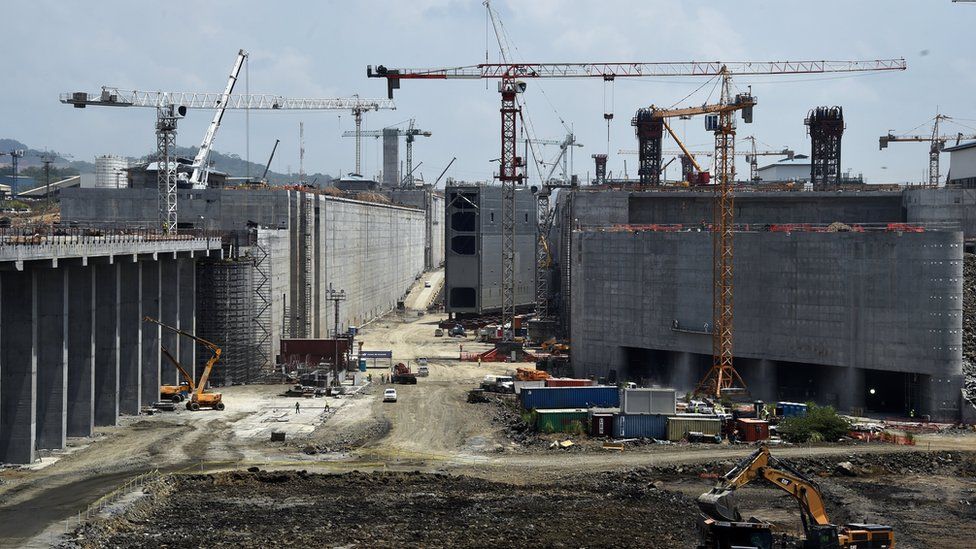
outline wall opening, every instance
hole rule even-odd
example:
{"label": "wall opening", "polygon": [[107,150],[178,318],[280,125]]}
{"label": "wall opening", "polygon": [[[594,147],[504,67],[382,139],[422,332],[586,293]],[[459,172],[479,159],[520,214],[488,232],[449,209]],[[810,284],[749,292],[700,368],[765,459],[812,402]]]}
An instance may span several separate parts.
{"label": "wall opening", "polygon": [[449,299],[451,307],[464,308],[472,308],[476,307],[476,292],[475,288],[469,287],[456,287],[450,289]]}
{"label": "wall opening", "polygon": [[864,401],[866,409],[873,412],[889,413],[909,416],[912,410],[916,411],[916,415],[920,413],[919,390],[919,375],[915,374],[864,369]]}
{"label": "wall opening", "polygon": [[476,237],[469,235],[463,235],[461,236],[455,236],[451,238],[451,248],[454,253],[461,255],[476,255]]}
{"label": "wall opening", "polygon": [[461,211],[455,212],[451,215],[451,226],[452,230],[462,232],[472,232],[476,230],[477,215],[475,211]]}

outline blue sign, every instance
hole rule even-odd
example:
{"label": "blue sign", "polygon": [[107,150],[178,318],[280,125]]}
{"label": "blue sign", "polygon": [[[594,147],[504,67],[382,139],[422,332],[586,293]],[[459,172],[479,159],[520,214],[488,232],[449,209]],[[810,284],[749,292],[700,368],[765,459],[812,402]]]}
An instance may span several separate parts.
{"label": "blue sign", "polygon": [[365,359],[371,359],[383,358],[392,359],[392,350],[378,351],[366,351],[364,350],[359,352],[359,357]]}

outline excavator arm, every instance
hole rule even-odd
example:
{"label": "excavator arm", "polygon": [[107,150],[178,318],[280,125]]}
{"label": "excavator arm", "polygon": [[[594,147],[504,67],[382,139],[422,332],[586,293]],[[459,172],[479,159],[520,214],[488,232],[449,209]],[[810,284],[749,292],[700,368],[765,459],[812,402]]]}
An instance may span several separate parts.
{"label": "excavator arm", "polygon": [[740,522],[742,518],[734,502],[735,490],[758,479],[762,479],[794,496],[801,508],[804,525],[830,525],[820,491],[815,484],[789,465],[771,456],[767,447],[763,446],[743,460],[724,476],[722,482],[716,487],[700,496],[697,501],[702,512],[709,517],[721,521]]}
{"label": "excavator arm", "polygon": [[189,374],[168,350],[167,348],[161,346],[161,350],[165,357],[175,366],[189,386],[191,392],[195,392],[195,384],[192,375]]}

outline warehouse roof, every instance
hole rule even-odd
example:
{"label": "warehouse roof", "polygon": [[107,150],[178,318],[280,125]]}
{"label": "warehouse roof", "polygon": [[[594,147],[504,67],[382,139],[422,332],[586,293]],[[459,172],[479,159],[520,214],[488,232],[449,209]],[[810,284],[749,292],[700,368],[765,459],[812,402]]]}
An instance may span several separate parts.
{"label": "warehouse roof", "polygon": [[958,151],[971,148],[976,147],[976,141],[970,141],[972,142],[964,143],[943,149],[946,152],[951,152]]}

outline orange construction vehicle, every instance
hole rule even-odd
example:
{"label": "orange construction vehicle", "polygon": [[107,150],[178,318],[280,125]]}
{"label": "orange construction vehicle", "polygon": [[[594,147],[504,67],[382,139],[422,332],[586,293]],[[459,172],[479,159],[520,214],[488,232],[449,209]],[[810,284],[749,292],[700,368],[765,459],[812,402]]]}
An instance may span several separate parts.
{"label": "orange construction vehicle", "polygon": [[179,403],[191,396],[194,391],[194,381],[192,377],[182,366],[169,352],[165,347],[161,346],[161,350],[164,355],[177,369],[184,380],[178,385],[160,385],[160,394],[161,400],[169,400],[175,403]]}
{"label": "orange construction vehicle", "polygon": [[516,368],[516,381],[543,381],[548,379],[551,377],[548,372],[541,370],[521,368]]}
{"label": "orange construction vehicle", "polygon": [[756,480],[763,480],[790,494],[801,507],[801,518],[806,538],[799,547],[807,549],[890,549],[896,546],[892,527],[886,525],[859,523],[840,526],[832,524],[827,515],[821,492],[817,485],[789,464],[770,455],[768,448],[764,445],[739,463],[723,477],[715,488],[699,496],[697,502],[704,516],[701,526],[704,540],[699,549],[730,549],[734,547],[774,548],[773,537],[767,522],[744,521],[733,499],[736,489]]}
{"label": "orange construction vehicle", "polygon": [[[206,391],[206,386],[214,366],[221,356],[221,348],[209,341],[182,330],[170,326],[150,317],[146,316],[143,321],[155,323],[161,327],[188,338],[202,345],[212,352],[211,356],[205,364],[202,375],[197,383],[193,383],[193,378],[182,368],[177,364],[178,368],[191,388],[190,398],[186,405],[188,410],[196,411],[203,407],[221,411],[225,409],[221,393]],[[170,359],[175,363],[177,362],[169,355]]]}

